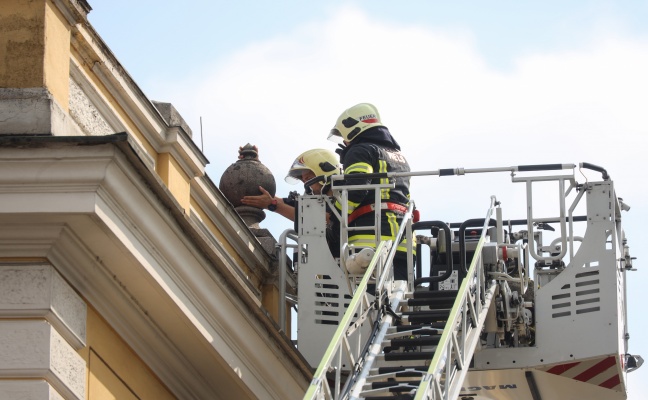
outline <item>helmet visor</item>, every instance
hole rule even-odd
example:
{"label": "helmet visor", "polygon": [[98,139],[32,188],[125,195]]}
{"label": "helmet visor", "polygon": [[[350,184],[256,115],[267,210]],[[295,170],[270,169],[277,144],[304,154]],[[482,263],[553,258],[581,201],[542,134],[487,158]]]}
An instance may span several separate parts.
{"label": "helmet visor", "polygon": [[344,140],[344,139],[341,133],[338,129],[334,127],[330,132],[327,139],[338,144],[342,144]]}
{"label": "helmet visor", "polygon": [[285,181],[290,184],[296,184],[302,182],[301,178],[303,171],[310,171],[310,169],[305,165],[302,157],[295,160],[290,168],[286,177],[285,176]]}

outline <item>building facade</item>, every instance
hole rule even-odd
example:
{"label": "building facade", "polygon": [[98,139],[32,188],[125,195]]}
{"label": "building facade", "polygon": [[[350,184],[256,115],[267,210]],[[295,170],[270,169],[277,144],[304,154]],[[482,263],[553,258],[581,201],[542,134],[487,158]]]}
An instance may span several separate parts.
{"label": "building facade", "polygon": [[84,0],[0,0],[0,399],[300,399],[311,378],[311,369],[280,327],[277,261],[271,246],[263,245],[204,171],[207,159],[192,141],[190,129],[170,103],[153,102],[142,93],[86,19],[91,6]]}

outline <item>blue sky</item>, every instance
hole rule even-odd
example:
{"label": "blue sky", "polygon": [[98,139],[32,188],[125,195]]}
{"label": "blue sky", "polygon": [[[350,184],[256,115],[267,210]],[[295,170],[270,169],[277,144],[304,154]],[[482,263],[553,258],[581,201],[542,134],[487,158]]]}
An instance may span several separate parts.
{"label": "blue sky", "polygon": [[[200,118],[203,122],[204,153],[211,162],[207,170],[214,183],[236,158],[238,146],[250,143],[259,146],[261,159],[276,176],[279,194],[298,189],[282,181],[287,169],[298,154],[313,147],[335,148],[325,137],[340,112],[359,101],[375,103],[415,171],[457,167],[474,168],[531,164],[591,162],[605,167],[615,182],[617,193],[633,207],[622,218],[638,271],[629,276],[631,352],[648,356],[648,317],[644,310],[647,278],[643,263],[648,257],[642,235],[648,216],[648,193],[643,184],[646,179],[641,163],[648,149],[648,1],[499,1],[495,2],[389,1],[252,1],[110,1],[91,1],[89,20],[149,99],[172,102],[192,128],[195,142],[200,146]],[[502,200],[505,218],[522,218],[525,204],[521,201],[524,187],[511,183],[507,174],[412,180],[412,197],[425,216],[453,222],[483,216],[492,193]],[[629,375],[631,400],[648,398],[648,365]],[[278,236],[290,224],[272,214],[262,223]],[[600,176],[585,172],[590,181]]]}

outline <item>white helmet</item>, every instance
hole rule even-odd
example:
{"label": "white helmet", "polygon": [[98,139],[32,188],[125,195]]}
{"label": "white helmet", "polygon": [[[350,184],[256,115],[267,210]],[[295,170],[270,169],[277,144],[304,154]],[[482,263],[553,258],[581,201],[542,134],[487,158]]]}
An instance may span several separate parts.
{"label": "white helmet", "polygon": [[[329,150],[323,149],[312,149],[300,154],[295,160],[289,170],[285,180],[289,183],[293,184],[301,182],[302,171],[312,171],[317,176],[328,176],[336,174],[341,174],[341,166],[337,154]],[[324,182],[319,183],[324,184]]]}
{"label": "white helmet", "polygon": [[384,126],[381,122],[379,113],[376,107],[368,103],[360,103],[344,111],[338,118],[334,127],[329,134],[329,139],[336,137],[340,137],[345,141],[349,142],[353,140],[365,130],[375,126]]}

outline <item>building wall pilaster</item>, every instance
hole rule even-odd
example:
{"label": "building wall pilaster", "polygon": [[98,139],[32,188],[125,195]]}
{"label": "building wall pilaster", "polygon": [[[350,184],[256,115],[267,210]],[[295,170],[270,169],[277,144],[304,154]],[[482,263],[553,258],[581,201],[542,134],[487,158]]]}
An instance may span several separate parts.
{"label": "building wall pilaster", "polygon": [[[74,399],[85,399],[86,387],[86,363],[77,351],[86,346],[86,327],[87,309],[85,303],[50,264],[0,264],[0,398],[9,398],[31,400]],[[12,392],[16,397],[2,397]]]}

